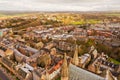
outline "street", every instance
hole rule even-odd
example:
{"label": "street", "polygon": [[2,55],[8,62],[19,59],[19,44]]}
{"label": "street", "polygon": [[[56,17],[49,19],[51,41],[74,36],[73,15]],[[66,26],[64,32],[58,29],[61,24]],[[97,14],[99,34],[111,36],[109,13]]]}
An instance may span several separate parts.
{"label": "street", "polygon": [[9,80],[9,79],[0,69],[0,80]]}

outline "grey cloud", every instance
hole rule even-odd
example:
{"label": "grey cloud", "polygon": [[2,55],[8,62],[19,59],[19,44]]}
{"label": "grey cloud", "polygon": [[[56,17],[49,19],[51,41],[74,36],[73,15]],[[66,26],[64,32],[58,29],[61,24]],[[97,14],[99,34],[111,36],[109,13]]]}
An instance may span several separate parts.
{"label": "grey cloud", "polygon": [[30,10],[45,11],[91,11],[100,10],[98,11],[103,10],[101,11],[106,10],[120,10],[120,0],[0,0],[0,10]]}

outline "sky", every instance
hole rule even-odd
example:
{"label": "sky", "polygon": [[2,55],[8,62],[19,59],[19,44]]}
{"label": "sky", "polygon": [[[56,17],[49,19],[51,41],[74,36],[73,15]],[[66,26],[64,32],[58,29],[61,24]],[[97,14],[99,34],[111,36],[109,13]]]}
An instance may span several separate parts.
{"label": "sky", "polygon": [[0,10],[11,11],[120,11],[120,0],[0,0]]}

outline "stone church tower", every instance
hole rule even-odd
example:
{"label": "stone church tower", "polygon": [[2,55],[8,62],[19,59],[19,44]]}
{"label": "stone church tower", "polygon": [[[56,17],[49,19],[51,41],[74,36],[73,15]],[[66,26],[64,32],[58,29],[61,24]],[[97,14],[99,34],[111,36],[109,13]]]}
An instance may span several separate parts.
{"label": "stone church tower", "polygon": [[68,74],[68,68],[66,56],[66,52],[64,55],[63,65],[62,63],[61,72],[61,80],[69,80],[68,78],[69,74],[68,76],[69,72]]}
{"label": "stone church tower", "polygon": [[72,61],[73,64],[77,66],[78,64],[79,66],[79,62],[78,53],[78,45],[76,45],[75,51]]}

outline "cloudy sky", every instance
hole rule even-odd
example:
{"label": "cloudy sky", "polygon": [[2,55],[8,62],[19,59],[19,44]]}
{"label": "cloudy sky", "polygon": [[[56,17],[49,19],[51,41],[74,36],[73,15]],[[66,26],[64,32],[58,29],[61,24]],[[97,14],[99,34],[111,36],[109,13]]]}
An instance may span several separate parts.
{"label": "cloudy sky", "polygon": [[108,10],[117,11],[115,10],[119,11],[118,10],[120,11],[120,0],[0,0],[0,10],[4,10],[17,11],[15,10],[22,11],[27,11],[25,10],[30,11],[110,11]]}

